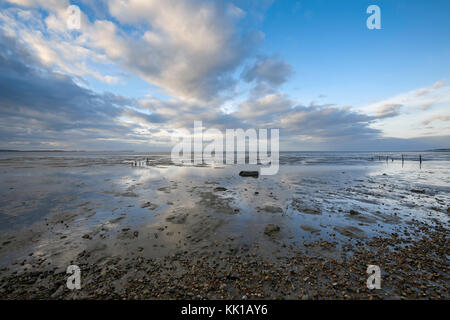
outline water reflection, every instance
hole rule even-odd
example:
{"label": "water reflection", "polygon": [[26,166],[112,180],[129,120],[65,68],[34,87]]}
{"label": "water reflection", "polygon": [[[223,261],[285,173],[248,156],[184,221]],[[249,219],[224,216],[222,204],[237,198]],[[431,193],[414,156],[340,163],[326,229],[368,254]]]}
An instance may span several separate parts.
{"label": "water reflection", "polygon": [[[54,259],[67,260],[81,250],[87,250],[104,255],[125,254],[137,250],[144,256],[164,255],[179,250],[203,251],[218,243],[228,243],[231,237],[235,246],[251,245],[256,243],[263,248],[270,248],[278,240],[288,245],[300,246],[304,242],[322,240],[342,242],[393,232],[397,226],[406,226],[413,219],[434,223],[448,223],[447,205],[450,201],[450,187],[448,154],[424,154],[424,164],[421,171],[413,159],[418,154],[410,154],[401,161],[401,154],[391,154],[393,161],[376,161],[374,154],[322,153],[282,154],[279,174],[272,176],[261,176],[257,179],[239,177],[239,171],[258,169],[255,165],[229,165],[217,167],[171,166],[167,161],[167,154],[155,155],[140,166],[130,166],[128,161],[149,155],[114,154],[104,160],[102,155],[51,157],[38,155],[14,158],[2,156],[0,190],[0,228],[4,233],[3,238],[21,239],[22,246],[18,245],[0,259],[3,264],[27,250],[33,250]],[[264,232],[268,223],[280,226],[280,234],[275,238],[269,238]],[[25,230],[30,237],[26,237],[19,230]]]}

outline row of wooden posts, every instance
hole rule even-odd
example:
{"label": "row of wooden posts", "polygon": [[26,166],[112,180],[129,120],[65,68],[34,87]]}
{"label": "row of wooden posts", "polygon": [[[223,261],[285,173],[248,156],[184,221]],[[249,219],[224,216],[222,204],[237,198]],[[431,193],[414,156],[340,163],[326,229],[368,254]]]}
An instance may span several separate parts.
{"label": "row of wooden posts", "polygon": [[[144,162],[147,167],[151,161],[147,157],[145,161],[132,161],[130,165],[135,167],[138,166],[143,166]],[[387,164],[389,161],[390,158],[392,163],[393,161],[394,163],[394,157],[389,158],[389,156],[386,156],[385,159]],[[420,168],[421,170],[422,164],[422,155],[419,155],[419,160],[418,158]],[[404,167],[404,163],[405,159],[403,154],[401,155],[402,167]],[[378,156],[378,160],[381,161],[384,159],[384,156],[380,156],[382,155]],[[370,160],[374,160],[373,156]]]}
{"label": "row of wooden posts", "polygon": [[[389,161],[390,158],[392,163],[393,161],[394,163],[394,157],[385,156],[387,157],[381,156],[378,156],[378,160],[381,161],[385,158],[387,164]],[[418,159],[420,168],[421,170],[422,164],[422,155],[421,156],[420,154]],[[403,154],[401,155],[402,167],[404,167],[404,164],[405,158]],[[375,158],[371,158],[372,162],[374,159]]]}

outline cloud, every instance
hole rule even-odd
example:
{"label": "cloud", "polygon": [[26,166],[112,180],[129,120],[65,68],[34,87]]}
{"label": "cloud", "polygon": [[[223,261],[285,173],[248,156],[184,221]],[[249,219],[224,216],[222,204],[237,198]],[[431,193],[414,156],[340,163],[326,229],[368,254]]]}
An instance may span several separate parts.
{"label": "cloud", "polygon": [[433,88],[436,89],[440,87],[445,85],[445,82],[443,81],[438,81],[433,84]]}
{"label": "cloud", "polygon": [[130,99],[109,93],[97,93],[79,85],[69,76],[55,72],[41,63],[30,52],[26,47],[14,39],[0,36],[0,85],[3,93],[0,99],[1,146],[20,143],[28,148],[45,147],[87,148],[102,149],[109,147],[120,148],[145,147],[161,145],[170,146],[170,132],[179,128],[191,129],[194,121],[202,120],[205,127],[222,129],[231,128],[266,127],[281,128],[288,140],[317,139],[337,139],[354,135],[372,137],[377,136],[378,131],[368,128],[371,117],[358,114],[347,108],[339,108],[328,105],[294,106],[294,102],[283,94],[274,94],[243,102],[237,112],[230,114],[225,114],[211,105],[186,102],[178,100],[163,101],[152,97],[140,100]]}
{"label": "cloud", "polygon": [[322,105],[310,104],[309,106],[297,105],[284,94],[269,94],[257,99],[250,99],[240,104],[238,110],[231,115],[246,122],[253,127],[270,128],[280,128],[283,138],[288,141],[295,141],[299,142],[304,141],[344,141],[345,139],[357,137],[360,139],[374,139],[380,136],[381,131],[370,127],[371,123],[378,118],[359,113],[347,107],[338,107],[332,104],[326,104]]}
{"label": "cloud", "polygon": [[419,97],[429,93],[429,90],[425,89],[421,89],[416,92],[416,96]]}
{"label": "cloud", "polygon": [[[94,64],[108,64],[107,58],[102,54],[97,52],[86,46],[77,38],[76,34],[72,33],[68,30],[66,25],[68,1],[34,1],[26,2],[31,8],[24,9],[13,7],[2,9],[0,16],[0,29],[3,34],[19,39],[24,44],[35,54],[41,63],[48,67],[52,67],[61,72],[78,77],[91,76],[100,81],[110,84],[116,84],[120,81],[119,77],[109,74],[103,74],[90,66]],[[39,6],[49,9],[48,14],[44,14],[40,11],[34,8]],[[83,15],[83,26],[89,26],[89,20]]]}
{"label": "cloud", "polygon": [[403,139],[405,138],[388,138],[384,137],[372,138],[354,136],[352,139],[341,140],[338,144],[335,140],[328,141],[312,140],[295,140],[281,141],[280,146],[283,150],[298,150],[303,151],[307,150],[314,151],[363,151],[380,151],[384,152],[389,151],[406,151],[429,150],[441,148],[449,148],[450,135],[442,135],[440,136],[434,136]]}
{"label": "cloud", "polygon": [[269,95],[277,94],[278,89],[293,75],[293,68],[289,63],[282,60],[277,55],[272,57],[259,57],[251,64],[246,65],[241,74],[241,79],[248,83],[252,83],[253,87],[249,93],[252,99],[257,99]]}
{"label": "cloud", "polygon": [[132,100],[109,93],[99,94],[78,85],[69,76],[49,70],[31,55],[25,47],[13,39],[0,34],[0,86],[2,94],[0,98],[1,132],[2,142],[35,140],[39,142],[66,139],[73,142],[89,133],[89,138],[94,138],[98,135],[116,135],[121,133],[125,134],[128,130],[121,126],[114,120],[122,114],[123,109],[134,103]]}
{"label": "cloud", "polygon": [[427,88],[421,88],[404,93],[396,95],[390,98],[384,99],[360,108],[358,111],[383,118],[394,117],[400,115],[402,110],[403,113],[412,111],[413,109],[420,110],[425,110],[438,103],[446,103],[450,102],[450,86],[445,86],[442,81],[439,81]]}
{"label": "cloud", "polygon": [[317,140],[323,141],[327,140],[331,141],[351,139],[357,137],[360,139],[373,139],[380,136],[380,131],[376,129],[370,128],[370,124],[376,118],[352,111],[350,108],[343,108],[327,105],[319,106],[315,105],[311,106],[304,106],[298,105],[281,116],[276,124],[285,132],[299,137],[304,139]]}
{"label": "cloud", "polygon": [[[246,32],[238,27],[238,22],[246,16],[245,12],[236,6],[224,1],[194,0],[179,1],[171,0],[164,1],[154,0],[120,0],[104,1],[102,6],[108,8],[109,16],[102,20],[82,14],[82,26],[79,32],[70,32],[66,26],[68,1],[48,1],[38,0],[21,2],[10,0],[10,2],[22,5],[28,9],[7,8],[2,16],[4,29],[26,43],[35,50],[43,63],[57,67],[63,72],[78,76],[89,75],[108,84],[117,84],[120,80],[116,75],[105,75],[93,68],[93,64],[114,64],[130,73],[138,75],[149,83],[165,90],[169,94],[184,100],[205,101],[220,100],[221,97],[232,93],[237,82],[233,75],[235,70],[253,51],[263,38],[263,33],[258,30]],[[27,13],[35,23],[31,24],[29,18],[20,18]],[[48,12],[46,16],[36,8],[42,8]]]}
{"label": "cloud", "polygon": [[266,119],[279,114],[288,110],[293,106],[294,102],[288,99],[285,94],[269,94],[265,96],[255,100],[248,100],[241,103],[238,112],[234,113],[235,116],[240,119],[247,119],[256,120],[265,117]]}
{"label": "cloud", "polygon": [[[415,90],[374,103],[359,110],[330,104],[299,104],[280,90],[293,74],[293,67],[278,56],[252,56],[263,36],[259,31],[247,32],[241,27],[251,19],[257,19],[263,10],[253,10],[253,6],[267,7],[272,1],[238,0],[231,4],[224,1],[190,0],[183,1],[125,0],[100,1],[93,5],[88,1],[82,0],[89,16],[82,14],[82,29],[78,31],[67,30],[66,24],[68,0],[9,0],[0,13],[0,133],[2,146],[51,147],[85,149],[149,149],[163,146],[170,147],[170,134],[180,128],[191,129],[194,121],[201,120],[206,128],[280,128],[284,144],[292,146],[324,146],[328,148],[351,147],[351,143],[372,146],[383,144],[385,128],[374,127],[374,122],[383,125],[384,121],[403,121],[401,117],[412,110],[431,109],[426,125],[435,120],[449,121],[440,110],[441,104],[450,101],[450,87],[440,80],[429,87]],[[119,84],[136,75],[170,95],[159,94],[132,98],[106,92],[96,92],[89,86],[91,77],[110,85]],[[237,84],[251,88],[246,99],[234,94],[241,88]],[[231,106],[227,113],[222,112],[227,104]],[[393,146],[403,140],[391,140]],[[242,68],[242,74],[236,74]]]}
{"label": "cloud", "polygon": [[440,115],[442,116],[434,116],[428,119],[422,121],[422,124],[427,125],[434,121],[439,120],[444,122],[445,121],[450,121],[450,116],[446,116]]}
{"label": "cloud", "polygon": [[435,103],[436,102],[427,102],[429,103],[425,103],[419,107],[421,108],[419,109],[426,110],[427,110],[431,108]]}
{"label": "cloud", "polygon": [[252,51],[254,47],[262,38],[261,32],[243,32],[237,28],[237,21],[244,15],[238,7],[227,5],[223,1],[190,0],[181,2],[172,0],[162,1],[156,0],[144,1],[132,0],[124,1],[115,0],[108,2],[110,14],[123,24],[144,26],[138,36],[133,37],[122,32],[111,22],[97,21],[91,34],[87,36],[91,45],[104,50],[108,57],[128,70],[138,74],[150,83],[161,87],[174,96],[185,99],[193,99],[205,101],[214,99],[223,92],[234,89],[236,81],[231,74]]}
{"label": "cloud", "polygon": [[274,87],[278,87],[287,81],[289,77],[293,74],[293,70],[291,65],[287,62],[281,60],[277,55],[273,57],[266,57],[258,59],[253,65],[249,67],[247,66],[242,73],[242,77],[245,81],[250,82],[254,81],[257,83],[266,83]]}
{"label": "cloud", "polygon": [[449,128],[438,124],[433,127],[429,126],[425,127],[422,121],[437,115],[440,116],[448,114],[448,103],[450,103],[450,87],[440,81],[424,88],[420,88],[396,95],[392,97],[378,101],[357,110],[360,112],[376,118],[376,121],[372,122],[370,127],[382,131],[383,138],[417,138],[423,136],[445,136],[449,134]]}
{"label": "cloud", "polygon": [[402,104],[387,104],[378,108],[376,112],[376,117],[381,118],[393,117],[398,115],[400,114],[399,111],[403,106]]}

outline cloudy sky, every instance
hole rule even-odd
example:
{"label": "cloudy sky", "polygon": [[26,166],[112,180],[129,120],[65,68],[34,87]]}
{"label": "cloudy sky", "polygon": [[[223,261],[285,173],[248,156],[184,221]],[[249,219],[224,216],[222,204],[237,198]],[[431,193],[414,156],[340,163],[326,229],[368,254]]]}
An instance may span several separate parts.
{"label": "cloudy sky", "polygon": [[[205,128],[280,128],[281,150],[413,150],[450,147],[450,1],[385,0],[381,1],[287,0],[117,0],[77,1],[55,0],[2,0],[0,4],[0,149],[43,149],[92,150],[171,150],[171,132],[184,128],[192,128],[195,121],[203,121]],[[368,30],[366,7],[376,3],[381,9],[381,30]],[[77,5],[81,10],[81,29],[68,29],[69,5]]]}

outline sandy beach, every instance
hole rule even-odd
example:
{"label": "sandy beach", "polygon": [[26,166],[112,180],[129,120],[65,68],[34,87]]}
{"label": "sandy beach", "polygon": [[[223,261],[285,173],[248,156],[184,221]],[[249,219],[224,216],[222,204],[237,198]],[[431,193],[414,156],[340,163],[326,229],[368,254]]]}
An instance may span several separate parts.
{"label": "sandy beach", "polygon": [[[420,153],[425,160],[420,170],[418,160],[419,153],[406,153],[403,165],[400,153],[281,153],[279,174],[273,176],[241,177],[239,171],[257,169],[257,166],[219,165],[213,166],[174,166],[168,154],[110,153],[64,153],[1,153],[0,158],[0,299],[304,299],[449,299],[449,268],[450,154],[443,152]],[[366,285],[368,265],[378,265],[382,271],[381,290],[369,290]],[[81,289],[71,291],[66,286],[68,265],[78,265],[81,270]]]}

